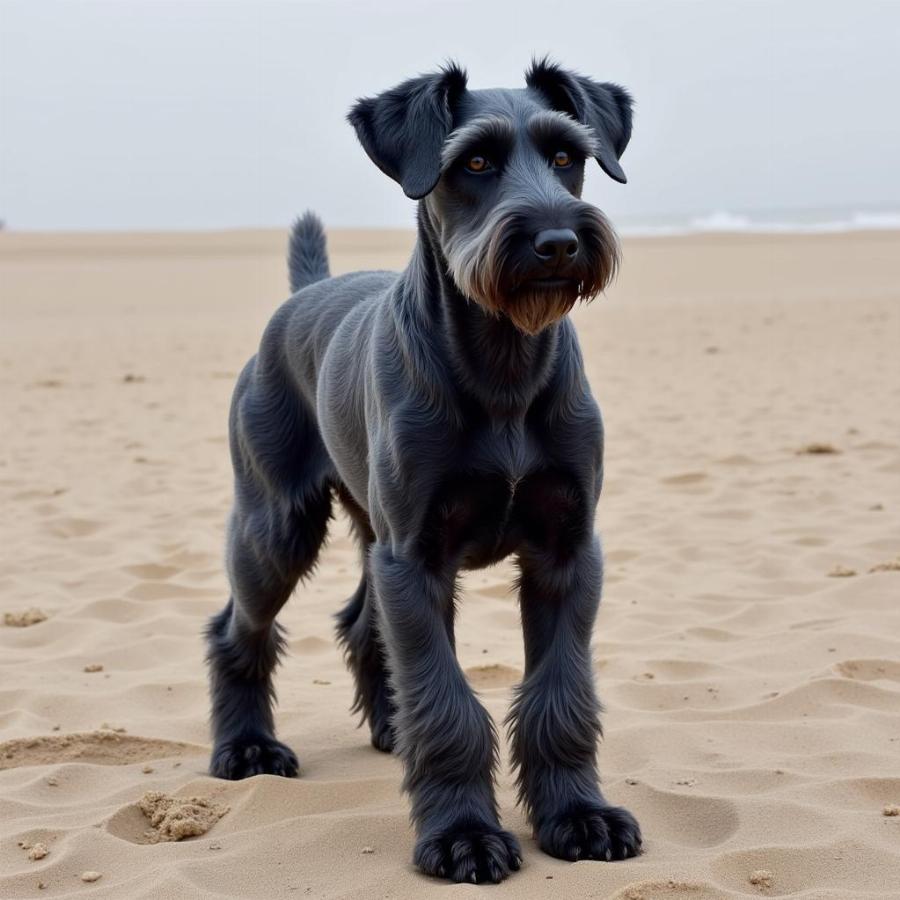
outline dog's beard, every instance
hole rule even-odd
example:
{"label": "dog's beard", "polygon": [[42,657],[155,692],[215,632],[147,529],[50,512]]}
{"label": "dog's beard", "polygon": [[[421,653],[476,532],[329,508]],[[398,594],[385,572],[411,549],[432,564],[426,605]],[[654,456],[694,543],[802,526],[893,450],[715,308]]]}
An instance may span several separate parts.
{"label": "dog's beard", "polygon": [[558,286],[542,286],[538,279],[551,273],[537,272],[533,261],[516,252],[517,244],[522,242],[530,216],[511,213],[498,216],[485,225],[479,233],[461,241],[451,241],[445,250],[450,274],[462,293],[493,315],[504,315],[522,332],[533,336],[565,316],[578,301],[589,302],[613,280],[619,264],[619,244],[612,226],[599,210],[586,205],[579,210],[574,224],[581,246],[578,262],[563,274],[569,283]]}
{"label": "dog's beard", "polygon": [[516,291],[513,297],[509,297],[501,310],[520,331],[530,335],[536,335],[553,323],[559,320],[568,313],[579,299],[579,295],[575,287],[565,289],[534,287],[524,285]]}

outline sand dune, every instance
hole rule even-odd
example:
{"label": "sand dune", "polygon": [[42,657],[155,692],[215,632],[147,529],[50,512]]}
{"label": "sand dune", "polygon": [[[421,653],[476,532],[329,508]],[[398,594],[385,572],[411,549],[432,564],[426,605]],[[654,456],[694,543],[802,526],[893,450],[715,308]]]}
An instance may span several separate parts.
{"label": "sand dune", "polygon": [[[349,713],[352,681],[333,642],[331,615],[357,584],[357,559],[344,522],[338,519],[317,575],[284,610],[290,651],[278,678],[280,734],[301,756],[302,778],[223,782],[206,777],[207,707],[201,629],[226,596],[220,556],[230,485],[225,426],[231,384],[285,290],[281,232],[204,235],[0,235],[0,399],[2,403],[0,620],[0,753],[0,897],[207,898],[230,897],[420,897],[441,891],[514,897],[708,898],[770,896],[833,898],[900,897],[900,640],[900,238],[888,232],[811,237],[719,236],[628,241],[622,279],[606,298],[576,313],[590,378],[607,426],[607,474],[598,517],[607,557],[606,589],[595,637],[596,674],[608,710],[600,756],[607,794],[639,815],[646,837],[646,855],[623,864],[563,863],[539,853],[515,801],[505,748],[499,794],[505,821],[523,840],[524,870],[499,888],[449,887],[420,878],[410,867],[412,842],[397,760],[375,752]],[[508,565],[467,575],[457,640],[462,665],[496,720],[502,718],[522,669],[522,647]],[[179,841],[153,839],[140,804],[148,791],[212,803],[205,833]],[[333,234],[334,270],[401,266],[411,238],[404,232]]]}

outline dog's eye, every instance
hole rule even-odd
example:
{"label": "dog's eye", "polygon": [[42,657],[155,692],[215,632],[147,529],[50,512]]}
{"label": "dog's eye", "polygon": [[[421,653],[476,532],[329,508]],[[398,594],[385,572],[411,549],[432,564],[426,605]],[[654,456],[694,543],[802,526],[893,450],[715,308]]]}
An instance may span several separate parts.
{"label": "dog's eye", "polygon": [[552,159],[552,166],[555,168],[568,168],[572,163],[572,158],[568,152],[561,150],[555,153]]}
{"label": "dog's eye", "polygon": [[493,168],[490,162],[484,156],[476,155],[468,159],[465,166],[467,171],[478,174],[485,172]]}

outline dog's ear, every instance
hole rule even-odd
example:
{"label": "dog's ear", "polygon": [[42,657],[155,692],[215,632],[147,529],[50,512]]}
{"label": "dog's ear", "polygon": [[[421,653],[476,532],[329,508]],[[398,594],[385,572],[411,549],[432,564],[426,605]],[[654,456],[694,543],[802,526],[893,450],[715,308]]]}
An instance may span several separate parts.
{"label": "dog's ear", "polygon": [[601,83],[568,71],[546,59],[534,60],[526,75],[526,82],[529,87],[541,93],[554,109],[567,113],[594,130],[597,143],[595,157],[605,172],[616,181],[625,184],[627,179],[619,161],[631,137],[633,100],[625,89],[613,83]]}
{"label": "dog's ear", "polygon": [[441,71],[409,80],[375,97],[359,99],[347,116],[367,154],[380,170],[399,183],[408,197],[418,200],[432,191],[440,176],[441,149],[453,126],[453,110],[459,98],[466,89],[467,75],[456,63],[449,63]]}

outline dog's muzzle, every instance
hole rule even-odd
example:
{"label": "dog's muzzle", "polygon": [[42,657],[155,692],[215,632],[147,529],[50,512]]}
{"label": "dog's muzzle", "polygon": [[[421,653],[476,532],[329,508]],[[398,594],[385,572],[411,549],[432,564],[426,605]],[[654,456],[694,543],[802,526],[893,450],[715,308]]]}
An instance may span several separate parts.
{"label": "dog's muzzle", "polygon": [[579,203],[565,218],[565,226],[535,227],[542,217],[534,212],[508,212],[495,217],[483,227],[476,239],[448,249],[448,261],[451,272],[461,291],[491,313],[508,317],[520,331],[533,335],[565,316],[579,300],[589,301],[606,287],[615,275],[619,260],[618,240],[606,217],[597,208]]}

